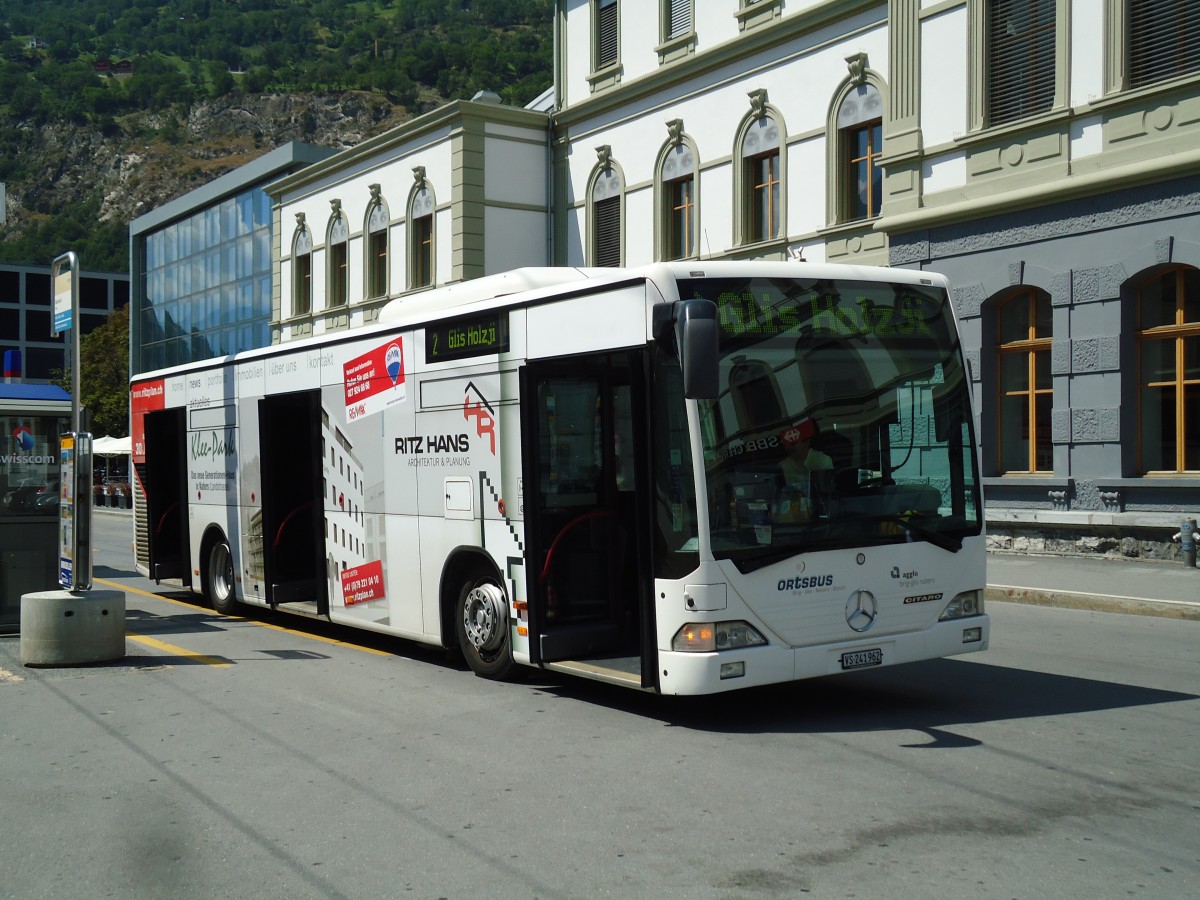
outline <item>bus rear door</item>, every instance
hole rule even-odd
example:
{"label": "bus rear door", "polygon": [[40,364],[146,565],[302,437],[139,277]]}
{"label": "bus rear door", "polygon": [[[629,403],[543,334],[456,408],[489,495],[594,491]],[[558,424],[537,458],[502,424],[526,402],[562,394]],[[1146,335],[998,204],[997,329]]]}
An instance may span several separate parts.
{"label": "bus rear door", "polygon": [[262,483],[263,554],[268,603],[273,606],[283,603],[311,603],[313,611],[320,615],[328,615],[327,568],[324,534],[324,482],[322,468],[321,428],[322,424],[320,391],[312,390],[271,396],[259,401],[260,460]]}
{"label": "bus rear door", "polygon": [[143,487],[146,500],[148,559],[149,576],[157,583],[165,579],[181,578],[184,588],[191,585],[188,494],[186,409],[181,407],[145,413],[144,421],[145,437],[145,462],[143,472]]}

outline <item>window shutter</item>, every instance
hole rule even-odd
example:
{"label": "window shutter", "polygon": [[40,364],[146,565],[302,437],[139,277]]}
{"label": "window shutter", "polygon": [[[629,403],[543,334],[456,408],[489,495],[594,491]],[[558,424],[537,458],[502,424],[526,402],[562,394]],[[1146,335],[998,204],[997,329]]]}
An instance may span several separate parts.
{"label": "window shutter", "polygon": [[620,196],[612,196],[594,203],[594,264],[598,266],[620,267],[620,231],[621,227],[620,210]]}
{"label": "window shutter", "polygon": [[668,38],[672,38],[689,33],[692,29],[692,0],[670,0],[669,21],[669,29]]}
{"label": "window shutter", "polygon": [[994,0],[989,5],[987,41],[988,83],[987,97],[988,125],[997,125],[1027,117],[1050,110],[1053,106],[1055,86],[1056,10],[1055,0]]}
{"label": "window shutter", "polygon": [[1200,70],[1200,0],[1129,0],[1128,45],[1129,88],[1136,88],[1172,78],[1176,76]]}
{"label": "window shutter", "polygon": [[597,14],[597,53],[596,68],[599,69],[616,62],[618,57],[618,3],[614,0],[606,3],[601,0]]}

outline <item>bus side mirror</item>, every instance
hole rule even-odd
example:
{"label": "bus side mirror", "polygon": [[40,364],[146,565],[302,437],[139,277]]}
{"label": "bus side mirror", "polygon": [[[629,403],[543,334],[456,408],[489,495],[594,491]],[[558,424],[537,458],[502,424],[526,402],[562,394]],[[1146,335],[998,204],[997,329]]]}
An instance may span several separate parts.
{"label": "bus side mirror", "polygon": [[709,300],[691,299],[676,302],[674,312],[676,340],[681,365],[684,395],[688,399],[716,399],[719,391],[718,366],[718,322],[716,305]]}

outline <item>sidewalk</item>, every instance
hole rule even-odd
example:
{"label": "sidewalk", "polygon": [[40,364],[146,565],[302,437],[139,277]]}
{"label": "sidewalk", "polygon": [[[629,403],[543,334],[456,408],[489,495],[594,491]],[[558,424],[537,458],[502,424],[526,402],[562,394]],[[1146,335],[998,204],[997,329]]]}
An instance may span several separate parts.
{"label": "sidewalk", "polygon": [[1050,606],[1166,616],[1200,621],[1200,568],[1187,569],[1181,562],[1154,562],[1137,560],[1023,555],[1012,553],[988,553],[986,599]]}

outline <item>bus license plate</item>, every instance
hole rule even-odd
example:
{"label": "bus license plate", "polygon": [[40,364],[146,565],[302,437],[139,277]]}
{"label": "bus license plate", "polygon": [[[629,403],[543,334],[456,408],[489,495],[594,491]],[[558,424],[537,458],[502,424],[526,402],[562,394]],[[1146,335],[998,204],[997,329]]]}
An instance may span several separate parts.
{"label": "bus license plate", "polygon": [[843,653],[840,658],[841,666],[843,670],[855,669],[880,665],[883,663],[883,655],[881,647]]}

